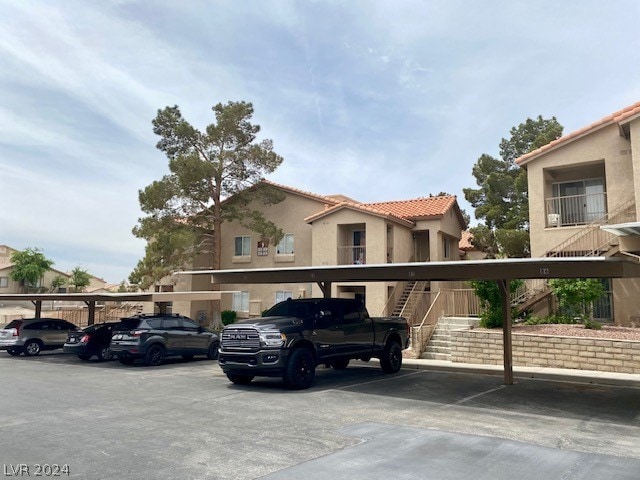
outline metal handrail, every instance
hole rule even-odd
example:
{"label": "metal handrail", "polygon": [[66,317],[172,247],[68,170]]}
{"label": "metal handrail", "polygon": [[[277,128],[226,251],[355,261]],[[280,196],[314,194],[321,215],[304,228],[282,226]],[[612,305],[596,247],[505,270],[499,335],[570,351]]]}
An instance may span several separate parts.
{"label": "metal handrail", "polygon": [[553,248],[547,251],[544,255],[546,257],[552,257],[573,256],[567,248],[573,245],[578,245],[580,240],[589,240],[589,234],[593,237],[599,234],[599,232],[603,232],[607,240],[594,247],[595,241],[585,242],[585,250],[579,250],[581,256],[585,255],[585,252],[591,252],[591,255],[599,249],[604,246],[616,236],[600,229],[600,225],[608,223],[616,223],[620,217],[628,215],[632,212],[627,212],[631,207],[635,205],[635,199],[633,198],[624,203],[617,209],[614,212],[608,213],[592,222]]}

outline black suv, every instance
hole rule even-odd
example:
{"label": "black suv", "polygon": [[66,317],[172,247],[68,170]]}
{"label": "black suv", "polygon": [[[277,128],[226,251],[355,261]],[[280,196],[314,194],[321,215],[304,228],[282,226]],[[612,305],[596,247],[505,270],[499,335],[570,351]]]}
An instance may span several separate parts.
{"label": "black suv", "polygon": [[91,325],[80,331],[73,331],[68,334],[66,342],[62,350],[66,353],[76,354],[81,360],[89,360],[93,355],[97,356],[99,361],[110,360],[113,355],[110,350],[110,343],[114,327],[119,324],[117,321]]}
{"label": "black suv", "polygon": [[145,364],[150,366],[160,365],[166,356],[181,356],[188,360],[199,354],[207,355],[208,359],[218,359],[219,337],[187,317],[175,314],[144,314],[122,319],[120,323],[114,327],[110,347],[111,351],[122,364],[130,365],[137,359],[144,359]]}

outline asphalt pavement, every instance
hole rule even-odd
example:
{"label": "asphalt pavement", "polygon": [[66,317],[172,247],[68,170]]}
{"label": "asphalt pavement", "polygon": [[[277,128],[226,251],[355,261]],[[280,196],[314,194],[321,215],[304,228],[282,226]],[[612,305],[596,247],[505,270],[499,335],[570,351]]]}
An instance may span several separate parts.
{"label": "asphalt pavement", "polygon": [[588,378],[581,382],[532,378],[516,372],[515,385],[504,386],[500,367],[489,374],[473,372],[470,366],[438,365],[428,361],[406,361],[402,372],[386,376],[375,362],[355,362],[345,370],[319,368],[313,388],[303,391],[287,390],[279,379],[257,379],[247,387],[230,384],[215,361],[200,359],[195,361],[171,360],[159,367],[124,366],[116,362],[83,362],[74,357],[48,351],[35,358],[0,355],[0,467],[0,475],[22,465],[29,467],[33,477],[35,465],[69,465],[69,478],[116,480],[152,478],[175,479],[252,479],[259,478],[358,479],[538,479],[587,480],[640,478],[640,388],[633,384],[609,385]]}

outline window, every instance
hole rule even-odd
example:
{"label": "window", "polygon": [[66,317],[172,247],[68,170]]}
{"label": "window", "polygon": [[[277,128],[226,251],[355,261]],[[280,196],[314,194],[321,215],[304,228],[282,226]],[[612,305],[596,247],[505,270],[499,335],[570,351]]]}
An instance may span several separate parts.
{"label": "window", "polygon": [[150,329],[161,329],[162,322],[162,318],[151,318],[146,321],[147,324]]}
{"label": "window", "polygon": [[277,291],[275,297],[275,302],[276,304],[282,301],[284,301],[288,299],[288,298],[292,298],[292,292],[290,291]]}
{"label": "window", "polygon": [[548,221],[552,220],[557,224],[559,219],[562,225],[570,225],[590,223],[602,217],[607,213],[605,184],[603,178],[594,178],[553,184],[553,196],[551,208],[547,213],[553,215]]}
{"label": "window", "polygon": [[449,238],[447,237],[443,237],[443,259],[447,259],[451,257],[451,242]]}
{"label": "window", "polygon": [[359,322],[362,318],[362,303],[358,300],[354,300],[352,301],[345,301],[342,305],[343,315],[343,319],[345,323],[355,323]]}
{"label": "window", "polygon": [[7,288],[8,286],[8,277],[0,277],[0,288]]}
{"label": "window", "polygon": [[199,331],[199,325],[192,321],[184,318],[180,318],[179,321],[180,319],[181,328],[186,331],[190,331],[195,332]]}
{"label": "window", "polygon": [[240,311],[249,311],[249,291],[242,291],[240,292],[234,292],[233,294],[232,309],[237,312]]}
{"label": "window", "polygon": [[234,256],[251,256],[251,236],[240,236],[235,238],[235,251]]}
{"label": "window", "polygon": [[294,254],[294,234],[285,234],[277,246],[276,253],[279,254]]}
{"label": "window", "polygon": [[162,328],[166,330],[180,330],[180,322],[178,318],[164,318],[163,321]]}

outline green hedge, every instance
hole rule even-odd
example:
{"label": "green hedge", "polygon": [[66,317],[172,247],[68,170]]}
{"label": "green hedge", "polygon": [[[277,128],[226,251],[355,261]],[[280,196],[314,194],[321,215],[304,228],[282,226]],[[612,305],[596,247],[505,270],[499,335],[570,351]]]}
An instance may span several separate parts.
{"label": "green hedge", "polygon": [[222,324],[226,326],[227,325],[232,324],[236,321],[237,317],[237,312],[232,310],[225,310],[221,312],[221,318]]}

